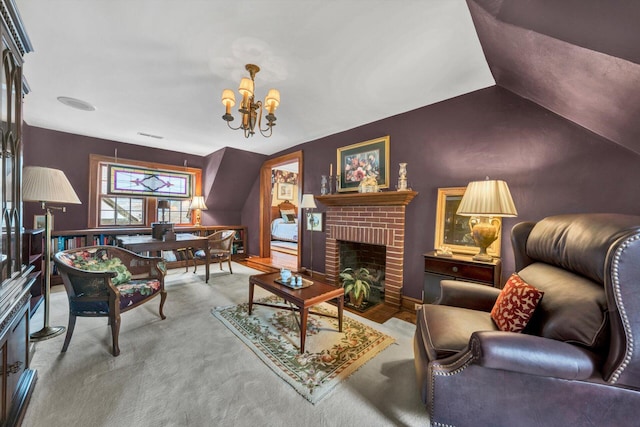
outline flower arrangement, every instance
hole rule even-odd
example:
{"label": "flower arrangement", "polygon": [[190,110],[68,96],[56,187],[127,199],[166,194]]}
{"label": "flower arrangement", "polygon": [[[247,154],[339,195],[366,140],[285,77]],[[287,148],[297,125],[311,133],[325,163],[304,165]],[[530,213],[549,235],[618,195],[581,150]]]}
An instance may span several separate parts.
{"label": "flower arrangement", "polygon": [[365,192],[377,192],[379,189],[376,178],[374,175],[366,175],[360,182],[358,189],[358,191],[362,193]]}

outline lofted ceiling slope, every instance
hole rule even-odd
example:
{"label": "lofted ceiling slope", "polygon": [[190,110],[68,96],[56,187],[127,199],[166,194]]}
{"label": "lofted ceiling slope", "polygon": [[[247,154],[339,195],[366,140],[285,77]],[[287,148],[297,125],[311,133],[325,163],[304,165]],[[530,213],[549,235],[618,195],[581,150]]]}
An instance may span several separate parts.
{"label": "lofted ceiling slope", "polygon": [[640,2],[618,0],[607,2],[596,0],[564,0],[560,2],[551,0],[468,0],[469,8],[491,71],[497,84],[554,112],[640,155],[640,38],[637,25],[640,20]]}

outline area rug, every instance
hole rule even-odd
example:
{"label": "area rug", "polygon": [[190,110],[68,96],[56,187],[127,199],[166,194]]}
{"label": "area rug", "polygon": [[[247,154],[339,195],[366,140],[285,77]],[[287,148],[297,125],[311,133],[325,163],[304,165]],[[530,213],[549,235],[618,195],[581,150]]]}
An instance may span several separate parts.
{"label": "area rug", "polygon": [[[211,312],[219,319],[237,336],[269,367],[311,403],[315,404],[328,394],[339,382],[345,379],[381,351],[396,340],[346,315],[343,316],[343,333],[338,332],[338,319],[310,314],[308,321],[305,353],[299,354],[300,335],[298,325],[293,312],[285,308],[281,309],[254,305],[251,316],[248,315],[248,303],[238,305],[216,308]],[[325,303],[313,307],[312,311],[333,316],[337,315],[337,309],[329,304]],[[275,296],[270,296],[257,301],[272,304],[286,304],[283,300]]]}

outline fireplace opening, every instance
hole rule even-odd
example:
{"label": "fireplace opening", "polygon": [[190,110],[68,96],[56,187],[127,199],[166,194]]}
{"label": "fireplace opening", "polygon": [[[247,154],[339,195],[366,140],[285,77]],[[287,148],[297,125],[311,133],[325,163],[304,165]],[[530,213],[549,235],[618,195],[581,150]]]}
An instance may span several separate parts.
{"label": "fireplace opening", "polygon": [[361,268],[368,270],[371,277],[371,283],[370,292],[366,302],[360,307],[363,311],[379,303],[384,302],[385,290],[385,278],[386,246],[363,243],[346,241],[339,241],[339,271],[342,272],[345,268],[350,268],[355,271]]}

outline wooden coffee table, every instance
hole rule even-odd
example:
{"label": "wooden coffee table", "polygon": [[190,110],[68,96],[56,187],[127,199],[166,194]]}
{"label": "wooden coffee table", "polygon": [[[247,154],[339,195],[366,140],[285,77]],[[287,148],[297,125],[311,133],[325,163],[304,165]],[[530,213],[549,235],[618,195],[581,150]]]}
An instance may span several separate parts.
{"label": "wooden coffee table", "polygon": [[[292,289],[287,286],[276,283],[275,280],[280,278],[280,273],[265,273],[267,274],[252,275],[249,279],[249,295],[248,314],[251,315],[253,305],[261,305],[268,306],[300,312],[300,318],[296,318],[300,331],[300,353],[304,353],[308,315],[312,314],[330,317],[325,314],[309,311],[312,306],[335,299],[337,299],[339,332],[342,332],[343,311],[344,301],[344,289],[340,287],[336,287],[322,282],[318,280],[313,280],[313,285],[300,289]],[[253,302],[254,290],[254,285],[256,285],[282,298],[298,308],[264,303]]]}

